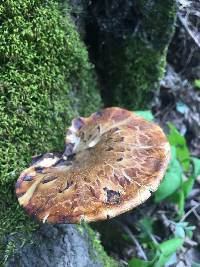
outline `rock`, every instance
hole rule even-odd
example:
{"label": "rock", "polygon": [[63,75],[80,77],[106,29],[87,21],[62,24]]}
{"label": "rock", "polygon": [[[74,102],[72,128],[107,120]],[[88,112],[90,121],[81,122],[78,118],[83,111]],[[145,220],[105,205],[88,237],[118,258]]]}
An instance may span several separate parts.
{"label": "rock", "polygon": [[[87,230],[83,227],[80,231],[76,225],[66,225],[42,225],[38,231],[33,234],[31,243],[29,242],[22,247],[20,247],[20,244],[16,244],[16,251],[14,255],[9,259],[5,266],[8,267],[20,266],[21,267],[66,267],[101,267],[105,266],[97,251],[93,246],[92,239]],[[13,241],[13,236],[7,237],[7,243],[12,239]],[[110,260],[105,258],[108,262]]]}

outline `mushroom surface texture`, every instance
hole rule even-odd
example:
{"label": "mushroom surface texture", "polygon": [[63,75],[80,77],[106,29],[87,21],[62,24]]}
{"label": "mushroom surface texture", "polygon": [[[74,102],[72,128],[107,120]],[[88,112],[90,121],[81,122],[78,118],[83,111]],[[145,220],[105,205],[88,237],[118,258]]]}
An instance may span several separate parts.
{"label": "mushroom surface texture", "polygon": [[80,117],[73,120],[71,126],[68,130],[66,136],[66,145],[64,153],[49,153],[35,157],[31,166],[22,172],[16,183],[16,193],[19,203],[29,214],[34,216],[39,221],[51,223],[79,223],[83,220],[87,222],[108,219],[130,210],[139,205],[149,198],[152,192],[157,189],[163,177],[170,159],[170,146],[161,128],[154,123],[147,121],[134,113],[117,107],[111,107],[95,113],[87,118]]}

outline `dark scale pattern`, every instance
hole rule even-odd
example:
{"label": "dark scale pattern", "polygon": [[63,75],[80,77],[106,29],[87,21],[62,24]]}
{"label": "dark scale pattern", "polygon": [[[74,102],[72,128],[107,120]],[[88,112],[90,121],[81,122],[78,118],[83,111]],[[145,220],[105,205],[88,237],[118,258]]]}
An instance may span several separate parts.
{"label": "dark scale pattern", "polygon": [[98,113],[94,113],[90,117],[74,119],[71,126],[67,132],[66,139],[66,147],[63,155],[50,153],[39,157],[37,161],[30,167],[23,172],[19,178],[16,185],[16,192],[19,202],[26,210],[30,214],[34,216],[40,221],[54,223],[78,223],[83,220],[88,221],[102,220],[110,218],[129,210],[145,201],[158,186],[164,175],[170,156],[170,147],[163,132],[160,127],[153,123],[149,122],[129,111],[118,108],[107,108]]}

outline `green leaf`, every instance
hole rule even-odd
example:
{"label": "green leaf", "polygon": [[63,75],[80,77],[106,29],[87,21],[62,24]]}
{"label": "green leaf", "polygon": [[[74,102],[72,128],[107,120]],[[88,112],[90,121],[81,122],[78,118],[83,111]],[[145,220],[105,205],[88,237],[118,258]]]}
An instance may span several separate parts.
{"label": "green leaf", "polygon": [[168,260],[165,265],[165,267],[172,266],[177,266],[174,264],[176,264],[178,260],[177,257],[176,253],[174,253]]}
{"label": "green leaf", "polygon": [[180,249],[183,244],[183,239],[179,238],[174,238],[169,240],[168,240],[160,244],[156,245],[156,253],[154,257],[151,261],[146,261],[136,258],[131,259],[129,262],[128,267],[163,267],[170,259],[177,250]]}
{"label": "green leaf", "polygon": [[182,190],[183,189],[179,190],[180,191],[174,193],[170,198],[172,202],[178,206],[178,212],[179,216],[182,216],[184,214],[184,210],[185,200],[184,194]]}
{"label": "green leaf", "polygon": [[185,139],[171,123],[168,123],[168,124],[170,131],[169,136],[168,134],[168,139],[171,145],[176,147],[177,153],[177,157],[181,164],[182,164],[184,171],[188,171],[190,166],[190,156],[189,152]]}
{"label": "green leaf", "polygon": [[179,198],[178,196],[178,203],[179,215],[182,216],[183,216],[184,212],[185,203],[185,199],[184,192],[183,191],[179,191],[178,194]]}
{"label": "green leaf", "polygon": [[184,227],[180,226],[182,225],[176,224],[175,229],[175,236],[179,238],[185,238],[185,232]]}
{"label": "green leaf", "polygon": [[183,244],[183,239],[179,238],[173,238],[175,239],[168,240],[158,245],[158,248],[157,255],[156,255],[158,259],[154,264],[154,267],[163,267],[170,259],[177,250],[180,249]]}
{"label": "green leaf", "polygon": [[147,110],[148,111],[135,111],[136,114],[140,116],[149,121],[153,121],[154,117],[151,111]]}
{"label": "green leaf", "polygon": [[181,167],[179,163],[176,159],[176,150],[173,146],[171,149],[171,160],[168,168],[164,178],[161,184],[158,189],[155,193],[155,202],[157,203],[163,200],[171,195],[181,186],[182,178],[182,171]]}
{"label": "green leaf", "polygon": [[186,234],[191,240],[193,237],[193,231],[189,230],[188,231],[187,229]]}
{"label": "green leaf", "polygon": [[194,83],[194,85],[198,88],[200,88],[200,80],[195,80]]}
{"label": "green leaf", "polygon": [[141,230],[142,231],[146,233],[147,234],[151,234],[153,231],[153,226],[152,228],[153,223],[153,219],[148,217],[145,217],[139,221],[139,227]]}
{"label": "green leaf", "polygon": [[179,113],[183,114],[188,111],[189,108],[188,107],[186,104],[180,101],[179,102],[178,101],[176,105],[176,109]]}
{"label": "green leaf", "polygon": [[193,237],[193,233],[196,228],[196,226],[192,225],[188,226],[185,226],[184,228],[186,236],[188,236],[191,240]]}
{"label": "green leaf", "polygon": [[128,266],[129,267],[153,267],[153,264],[152,266],[153,262],[151,261],[146,261],[136,258],[134,258],[130,260]]}
{"label": "green leaf", "polygon": [[196,226],[192,225],[190,226],[185,227],[185,229],[190,231],[191,229],[192,231],[196,229]]}
{"label": "green leaf", "polygon": [[161,254],[157,261],[154,263],[154,267],[161,267],[165,266],[165,265],[170,259],[173,255],[170,255],[166,256]]}
{"label": "green leaf", "polygon": [[187,198],[192,190],[195,180],[198,175],[200,175],[200,159],[193,157],[191,158],[193,165],[193,173],[187,180],[182,183],[182,190],[184,194],[184,198]]}
{"label": "green leaf", "polygon": [[192,176],[187,179],[189,180],[184,181],[182,185],[182,189],[184,194],[184,198],[187,198],[191,191],[193,187],[194,183],[194,181],[195,181],[193,176]]}
{"label": "green leaf", "polygon": [[198,175],[199,177],[200,173],[200,159],[195,157],[193,157],[191,158],[194,168],[194,174],[195,180],[197,177]]}
{"label": "green leaf", "polygon": [[170,256],[175,252],[182,247],[183,243],[183,239],[181,238],[174,238],[169,240],[162,242],[164,243],[159,244],[159,248],[162,254],[166,256],[170,255]]}

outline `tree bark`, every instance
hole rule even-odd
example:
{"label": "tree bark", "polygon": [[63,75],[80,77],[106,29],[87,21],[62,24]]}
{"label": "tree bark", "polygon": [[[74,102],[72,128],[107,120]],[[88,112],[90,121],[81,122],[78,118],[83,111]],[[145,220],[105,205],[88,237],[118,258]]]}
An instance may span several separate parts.
{"label": "tree bark", "polygon": [[[16,244],[16,253],[7,261],[6,267],[12,267],[16,266],[25,267],[82,267],[100,267],[105,266],[99,256],[93,245],[91,237],[88,232],[85,228],[80,228],[83,230],[78,230],[78,227],[75,225],[42,225],[37,232],[33,233],[32,242],[27,244],[22,247]],[[6,242],[13,241],[13,236],[9,236]]]}

